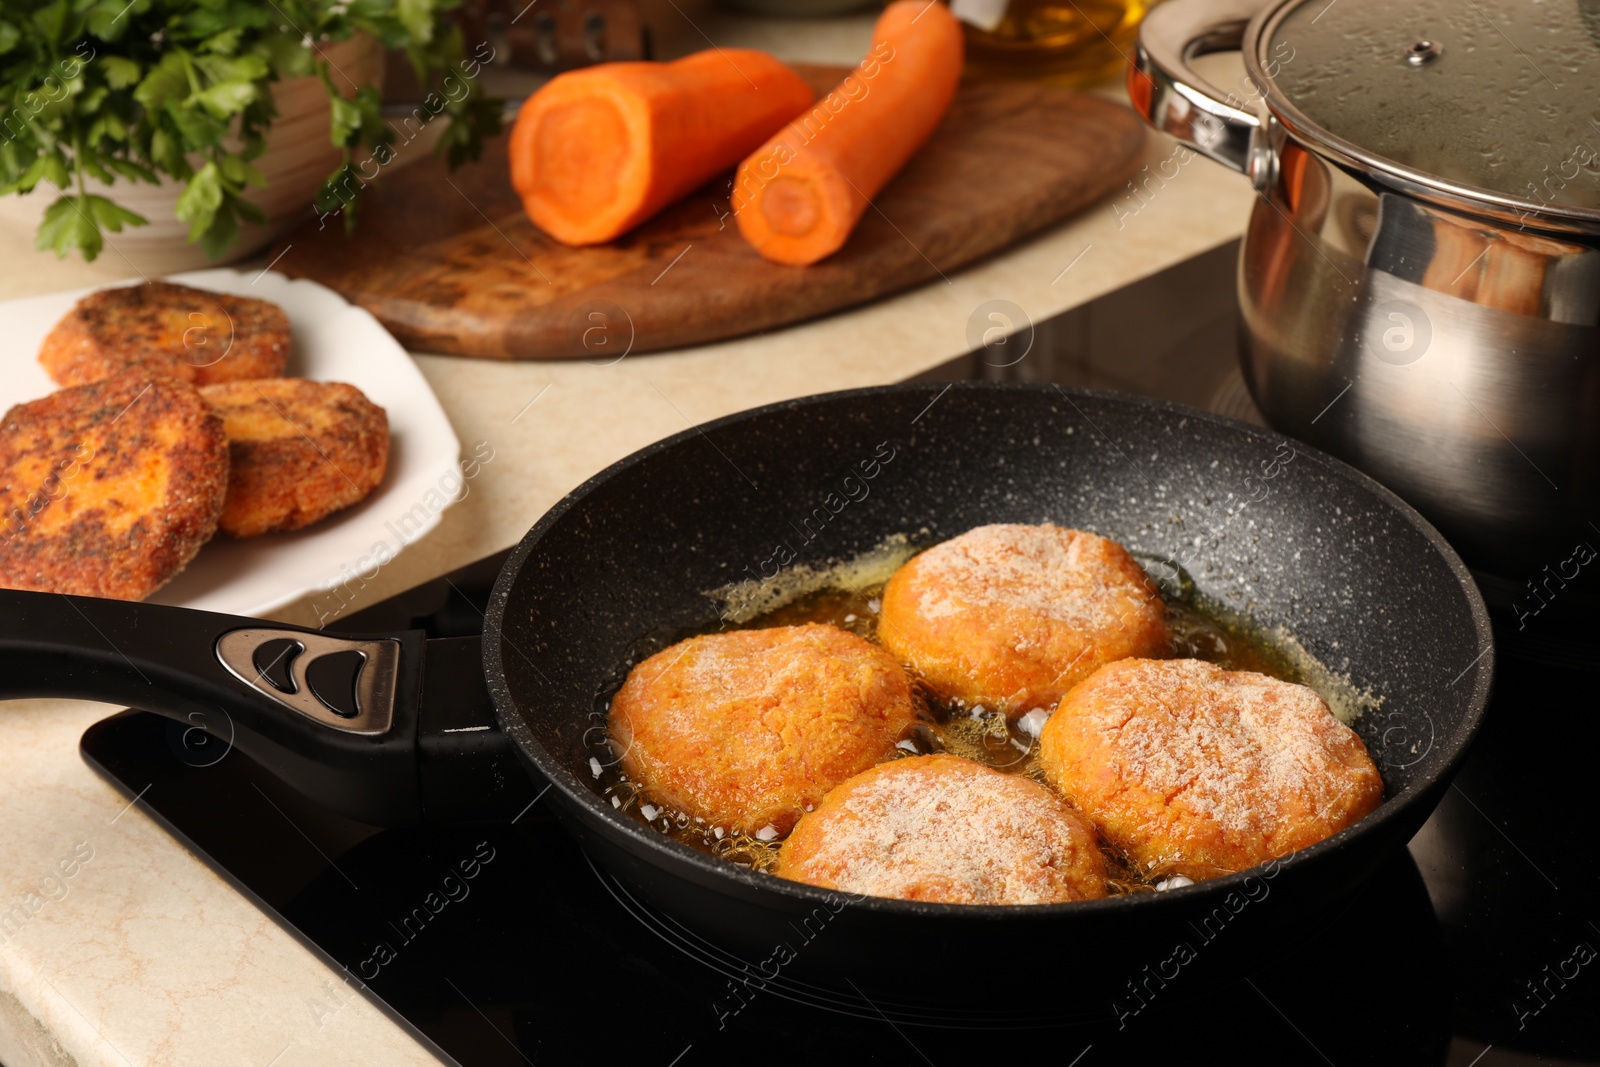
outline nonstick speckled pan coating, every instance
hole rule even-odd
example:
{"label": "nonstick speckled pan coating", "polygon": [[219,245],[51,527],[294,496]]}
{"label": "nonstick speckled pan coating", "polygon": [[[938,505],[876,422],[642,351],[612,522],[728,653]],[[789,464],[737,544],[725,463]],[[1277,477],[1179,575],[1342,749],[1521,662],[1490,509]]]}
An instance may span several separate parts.
{"label": "nonstick speckled pan coating", "polygon": [[[1246,958],[1265,941],[1287,943],[1337,906],[1422,825],[1466,752],[1489,697],[1493,657],[1488,617],[1467,571],[1438,534],[1399,499],[1353,469],[1272,432],[1179,406],[1094,391],[1030,385],[920,384],[843,392],[781,403],[707,424],[648,447],[597,475],[556,506],[530,531],[503,570],[491,600],[484,640],[486,671],[501,723],[528,764],[549,780],[567,820],[593,856],[650,906],[712,942],[749,953],[796,941],[793,965],[809,973],[859,976],[863,988],[893,989],[897,975],[928,984],[961,975],[999,945],[1043,954],[1100,952],[1135,961],[1175,939],[1228,941]],[[583,766],[619,665],[647,633],[714,623],[718,607],[706,592],[779,566],[817,565],[861,554],[895,533],[932,543],[986,523],[1047,521],[1096,532],[1183,565],[1202,592],[1268,627],[1285,626],[1313,655],[1380,701],[1354,724],[1384,773],[1386,802],[1371,818],[1263,872],[1230,876],[1171,892],[1073,904],[1022,907],[937,905],[871,898],[842,902],[839,895],[745,870],[678,844],[612,809]],[[1205,938],[1224,923],[1252,933]],[[826,935],[806,937],[826,918]]]}

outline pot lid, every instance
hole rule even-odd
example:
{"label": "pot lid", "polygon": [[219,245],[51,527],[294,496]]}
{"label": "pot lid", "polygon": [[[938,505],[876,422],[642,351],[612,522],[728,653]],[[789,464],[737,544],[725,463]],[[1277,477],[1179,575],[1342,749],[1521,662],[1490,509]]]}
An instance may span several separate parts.
{"label": "pot lid", "polygon": [[1425,193],[1442,194],[1532,220],[1591,229],[1600,221],[1600,0],[1288,0],[1252,27],[1253,46],[1246,49],[1253,75],[1266,89],[1268,105],[1298,137],[1328,146],[1363,168],[1403,179]]}

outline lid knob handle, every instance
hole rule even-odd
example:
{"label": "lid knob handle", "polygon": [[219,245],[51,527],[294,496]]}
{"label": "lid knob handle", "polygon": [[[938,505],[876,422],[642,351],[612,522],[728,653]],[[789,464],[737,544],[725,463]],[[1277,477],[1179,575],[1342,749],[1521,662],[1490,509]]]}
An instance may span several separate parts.
{"label": "lid knob handle", "polygon": [[1413,43],[1405,52],[1405,60],[1411,67],[1422,67],[1436,60],[1444,52],[1444,45],[1436,41],[1424,39]]}

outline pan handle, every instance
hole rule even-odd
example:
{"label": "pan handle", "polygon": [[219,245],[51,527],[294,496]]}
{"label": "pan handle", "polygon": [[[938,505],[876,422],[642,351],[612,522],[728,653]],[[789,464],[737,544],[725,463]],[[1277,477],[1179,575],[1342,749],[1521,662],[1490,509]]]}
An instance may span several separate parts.
{"label": "pan handle", "polygon": [[1270,143],[1268,125],[1241,100],[1224,94],[1193,71],[1189,61],[1197,55],[1241,49],[1249,21],[1267,6],[1264,0],[1171,0],[1153,7],[1141,24],[1135,55],[1129,70],[1128,87],[1134,108],[1156,128],[1170,134],[1210,158],[1247,175],[1258,190],[1269,188],[1275,176],[1276,152]]}
{"label": "pan handle", "polygon": [[520,761],[511,740],[500,727],[486,683],[480,636],[428,639],[418,727],[418,764],[423,820],[432,823],[518,820],[544,791],[545,779]]}
{"label": "pan handle", "polygon": [[418,724],[425,641],[421,631],[349,636],[188,609],[48,593],[0,590],[0,698],[67,697],[130,705],[186,723],[235,746],[313,800],[350,817],[379,826],[411,825],[423,819],[418,766]]}

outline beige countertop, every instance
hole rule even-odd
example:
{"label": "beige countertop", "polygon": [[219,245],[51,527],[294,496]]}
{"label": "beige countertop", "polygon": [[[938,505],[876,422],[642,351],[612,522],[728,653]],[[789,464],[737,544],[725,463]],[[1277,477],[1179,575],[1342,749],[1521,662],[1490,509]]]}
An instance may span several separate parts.
{"label": "beige countertop", "polygon": [[[38,700],[9,703],[0,726],[0,1060],[6,1064],[159,1065],[411,1064],[436,1062],[394,1022],[340,985],[336,974],[175,842],[81,761],[76,748],[83,729],[115,708],[82,702]],[[610,463],[663,436],[744,408],[820,391],[893,382],[927,371],[968,351],[967,322],[980,303],[997,297],[1012,301],[1038,322],[1234,239],[1241,234],[1253,194],[1242,179],[1198,157],[1135,201],[1131,191],[984,263],[875,305],[755,338],[667,353],[629,357],[604,368],[579,362],[507,364],[415,355],[466,448],[487,440],[497,456],[435,530],[383,569],[361,596],[367,604],[510,545],[565,493]],[[687,2],[668,6],[684,24],[658,36],[663,54],[705,46],[700,31],[720,45],[767,47],[791,59],[848,62],[861,53],[871,19],[803,23],[716,15]],[[111,250],[93,268],[35,251],[24,237],[0,233],[0,298],[15,298],[135,275]],[[1153,135],[1147,153],[1152,171],[1173,154],[1174,143]],[[316,624],[304,601],[276,613],[285,621]]]}

